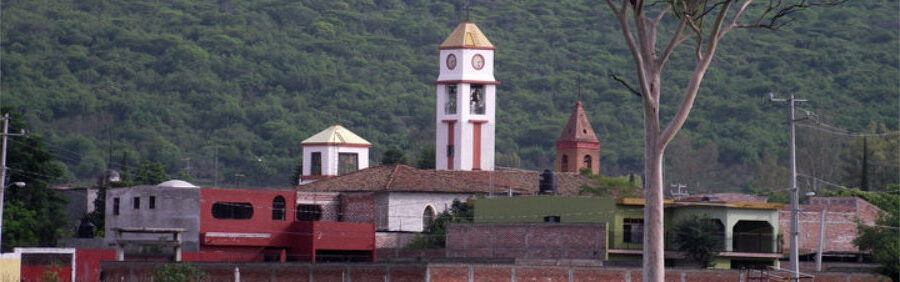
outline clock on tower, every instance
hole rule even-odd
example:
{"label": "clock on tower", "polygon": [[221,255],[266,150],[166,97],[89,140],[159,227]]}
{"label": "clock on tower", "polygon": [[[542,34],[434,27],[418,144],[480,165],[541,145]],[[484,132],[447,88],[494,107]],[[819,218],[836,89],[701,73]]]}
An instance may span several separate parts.
{"label": "clock on tower", "polygon": [[460,23],[440,46],[440,74],[435,82],[437,99],[436,112],[436,170],[493,170],[495,145],[494,141],[495,127],[496,86],[500,83],[494,78],[493,69],[494,47],[475,24],[470,22]]}

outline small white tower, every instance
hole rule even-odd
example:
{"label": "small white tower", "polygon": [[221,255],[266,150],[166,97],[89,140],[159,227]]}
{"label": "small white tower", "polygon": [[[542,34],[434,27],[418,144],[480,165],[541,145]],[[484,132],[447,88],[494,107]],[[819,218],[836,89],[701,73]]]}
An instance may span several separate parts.
{"label": "small white tower", "polygon": [[334,125],[300,142],[303,149],[303,158],[302,173],[300,179],[300,185],[322,179],[346,174],[368,168],[368,151],[372,144],[340,125]]}
{"label": "small white tower", "polygon": [[440,54],[440,75],[434,83],[437,87],[436,92],[436,170],[494,170],[496,85],[500,84],[493,75],[494,47],[475,24],[470,22],[460,23],[446,40],[439,46]]}

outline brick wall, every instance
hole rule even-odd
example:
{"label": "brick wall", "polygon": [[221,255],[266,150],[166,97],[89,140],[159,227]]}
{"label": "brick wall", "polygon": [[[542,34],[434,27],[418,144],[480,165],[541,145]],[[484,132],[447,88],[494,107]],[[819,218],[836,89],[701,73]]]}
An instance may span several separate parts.
{"label": "brick wall", "polygon": [[[845,252],[854,253],[859,252],[858,248],[854,246],[852,242],[857,236],[857,219],[862,220],[866,225],[874,222],[881,210],[865,201],[854,197],[812,197],[809,204],[801,205],[800,220],[799,248],[801,253],[815,253],[818,247],[821,218],[821,211],[825,208],[825,231],[823,249],[825,253]],[[785,206],[783,210],[779,211],[779,221],[780,229],[783,239],[782,250],[788,253],[790,246],[790,231],[791,222],[789,206]]]}
{"label": "brick wall", "polygon": [[502,224],[492,223],[488,224],[477,223],[473,224],[452,224],[448,226],[446,245],[448,257],[499,257],[555,259],[594,259],[601,260],[605,259],[606,229],[605,224],[583,224],[561,223],[554,224],[540,223],[518,223]]}
{"label": "brick wall", "polygon": [[[619,281],[636,282],[641,281],[641,268],[621,268],[570,266],[459,263],[362,264],[222,264],[200,264],[196,265],[206,274],[201,281],[233,281],[235,267],[239,268],[242,281],[417,281],[443,282],[494,281]],[[102,263],[104,281],[153,281],[153,271],[158,264],[130,262],[126,263]],[[747,273],[731,270],[666,269],[666,280],[678,282],[699,281],[748,281]],[[815,281],[886,281],[890,278],[873,274],[860,273],[821,272],[815,274]]]}
{"label": "brick wall", "polygon": [[375,204],[374,193],[368,192],[362,192],[360,193],[342,193],[341,198],[341,221],[346,222],[358,222],[375,223],[375,211],[376,213]]}
{"label": "brick wall", "polygon": [[398,232],[376,232],[376,248],[404,248],[415,238],[418,233]]}
{"label": "brick wall", "polygon": [[[341,194],[337,192],[323,192],[301,191],[297,191],[297,199],[295,205],[303,204],[306,205],[319,205],[322,209],[322,214],[321,221],[328,221],[335,222],[340,220]],[[294,215],[289,215],[289,217],[296,216]]]}

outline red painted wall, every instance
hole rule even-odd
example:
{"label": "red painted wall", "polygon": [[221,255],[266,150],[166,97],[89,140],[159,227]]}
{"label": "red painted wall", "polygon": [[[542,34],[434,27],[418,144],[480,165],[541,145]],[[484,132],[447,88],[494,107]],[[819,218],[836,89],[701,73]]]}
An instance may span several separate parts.
{"label": "red painted wall", "polygon": [[60,278],[60,281],[70,282],[71,278],[72,270],[70,266],[55,267],[53,266],[21,266],[21,277],[22,281],[44,281],[44,277],[45,273],[55,273],[56,277]]}
{"label": "red painted wall", "polygon": [[76,249],[76,281],[99,281],[100,277],[100,261],[115,261],[115,251],[107,249]]}
{"label": "red painted wall", "polygon": [[[183,254],[183,261],[219,261],[242,262],[263,261],[266,254],[280,256],[283,250],[285,259],[291,261],[314,261],[315,250],[362,251],[371,251],[374,261],[375,243],[375,228],[373,223],[324,222],[298,222],[295,216],[296,192],[292,190],[247,190],[225,189],[202,189],[201,193],[200,218],[200,252]],[[217,202],[251,203],[253,207],[252,218],[244,220],[215,218],[212,213],[212,207]],[[286,203],[285,220],[272,220],[272,203],[276,196],[284,197]],[[220,237],[209,236],[208,232],[220,232],[253,235],[249,236]],[[262,238],[257,235],[267,234],[268,238]]]}
{"label": "red painted wall", "polygon": [[[203,233],[212,232],[257,233],[270,235],[269,239],[252,238],[238,239],[226,245],[282,247],[290,247],[292,244],[289,230],[294,221],[295,199],[296,192],[285,190],[248,190],[226,189],[210,189],[206,188],[201,190],[200,226],[201,242],[205,240]],[[253,216],[248,220],[220,219],[214,218],[212,214],[212,205],[217,202],[250,202],[253,206]],[[272,220],[272,200],[278,196],[282,196],[286,203],[286,211],[285,220]]]}

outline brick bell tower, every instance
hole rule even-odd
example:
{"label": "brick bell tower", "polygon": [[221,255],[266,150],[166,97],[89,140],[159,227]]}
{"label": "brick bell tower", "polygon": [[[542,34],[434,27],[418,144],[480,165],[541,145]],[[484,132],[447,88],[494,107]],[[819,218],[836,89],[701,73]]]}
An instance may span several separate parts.
{"label": "brick bell tower", "polygon": [[600,143],[597,138],[582,107],[582,103],[580,101],[576,103],[565,128],[556,143],[556,170],[560,172],[578,172],[583,168],[589,168],[593,174],[599,174],[599,159]]}
{"label": "brick bell tower", "polygon": [[496,87],[499,83],[494,76],[494,47],[475,24],[471,22],[464,22],[459,24],[439,47],[440,53],[439,65],[440,69],[439,77],[434,83],[436,87],[436,170],[483,170],[490,171],[494,169]]}

